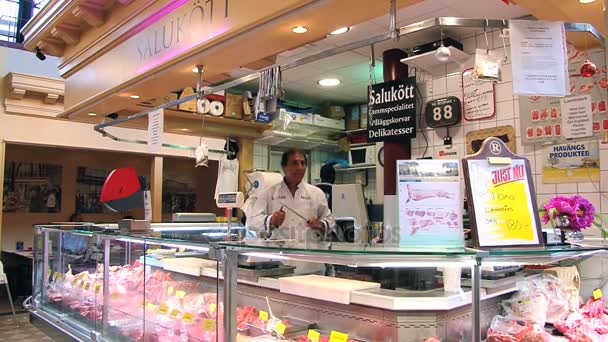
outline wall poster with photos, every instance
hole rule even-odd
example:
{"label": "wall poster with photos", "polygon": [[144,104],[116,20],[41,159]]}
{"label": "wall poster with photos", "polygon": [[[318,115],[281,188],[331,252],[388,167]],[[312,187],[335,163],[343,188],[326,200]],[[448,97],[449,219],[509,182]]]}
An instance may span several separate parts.
{"label": "wall poster with photos", "polygon": [[62,174],[62,166],[60,165],[29,162],[6,161],[4,168],[3,208],[3,212],[24,213],[56,213],[61,212]]}
{"label": "wall poster with photos", "polygon": [[194,185],[187,181],[177,178],[165,178],[163,181],[162,208],[163,213],[195,212],[196,204],[196,189]]}
{"label": "wall poster with photos", "polygon": [[86,167],[78,167],[77,170],[76,183],[75,206],[76,212],[81,214],[102,213],[110,212],[100,201],[101,191],[104,183],[111,170],[90,168]]}

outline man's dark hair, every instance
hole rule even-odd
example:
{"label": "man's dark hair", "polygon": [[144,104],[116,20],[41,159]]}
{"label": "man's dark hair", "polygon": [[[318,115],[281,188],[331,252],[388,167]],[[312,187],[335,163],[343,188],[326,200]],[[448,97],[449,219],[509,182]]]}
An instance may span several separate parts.
{"label": "man's dark hair", "polygon": [[281,166],[284,167],[286,166],[291,156],[297,154],[301,154],[304,158],[307,166],[308,162],[306,154],[303,150],[297,149],[289,149],[282,154],[281,161]]}

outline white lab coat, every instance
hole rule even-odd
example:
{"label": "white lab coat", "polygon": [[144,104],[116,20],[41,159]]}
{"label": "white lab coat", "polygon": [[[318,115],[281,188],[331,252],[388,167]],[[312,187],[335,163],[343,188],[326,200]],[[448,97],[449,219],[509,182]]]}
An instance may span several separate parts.
{"label": "white lab coat", "polygon": [[279,211],[282,206],[285,213],[285,221],[277,228],[273,229],[270,238],[279,240],[290,239],[302,242],[311,242],[320,241],[325,238],[321,232],[313,230],[309,227],[306,221],[293,212],[294,210],[308,220],[318,218],[326,227],[327,236],[336,229],[335,220],[329,209],[326,197],[323,191],[317,187],[302,181],[293,196],[286,183],[282,181],[268,189],[260,195],[253,205],[247,218],[247,226],[258,233],[258,237],[263,232],[269,233],[271,217],[274,212]]}
{"label": "white lab coat", "polygon": [[[272,214],[285,206],[291,209],[283,208],[285,215],[285,221],[277,228],[273,229],[270,238],[274,240],[296,240],[302,242],[316,242],[328,237],[330,232],[335,232],[336,227],[335,220],[329,209],[326,197],[323,191],[317,187],[301,181],[293,197],[285,181],[281,182],[267,189],[254,203],[250,211],[251,215],[247,217],[247,224],[248,228],[256,231],[259,237],[263,231],[267,236],[270,231],[270,223]],[[313,263],[285,260],[284,264],[296,267],[295,274],[322,273],[325,269],[324,264]],[[319,218],[326,228],[325,236],[320,232],[312,229],[308,226],[307,219]],[[306,220],[302,219],[294,211],[303,216]]]}

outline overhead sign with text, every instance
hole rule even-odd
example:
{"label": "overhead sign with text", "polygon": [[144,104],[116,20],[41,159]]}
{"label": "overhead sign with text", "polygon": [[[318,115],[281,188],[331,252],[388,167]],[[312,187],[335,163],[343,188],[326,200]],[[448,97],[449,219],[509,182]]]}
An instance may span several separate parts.
{"label": "overhead sign with text", "polygon": [[416,110],[417,102],[415,77],[403,80],[391,81],[373,85],[369,91],[368,130],[368,142],[393,141],[416,137]]}

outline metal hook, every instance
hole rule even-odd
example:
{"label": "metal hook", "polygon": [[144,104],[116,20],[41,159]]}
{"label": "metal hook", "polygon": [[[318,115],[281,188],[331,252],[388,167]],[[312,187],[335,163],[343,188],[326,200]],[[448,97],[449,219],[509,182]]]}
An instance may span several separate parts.
{"label": "metal hook", "polygon": [[489,24],[489,22],[487,18],[486,17],[483,28],[484,30],[484,34],[486,45],[486,54],[489,54],[489,42],[487,32],[487,28]]}
{"label": "metal hook", "polygon": [[505,35],[504,31],[506,26],[505,20],[503,18],[502,20],[501,37],[503,45],[504,53],[505,53],[504,62],[506,63],[508,60],[508,54],[506,46]]}

